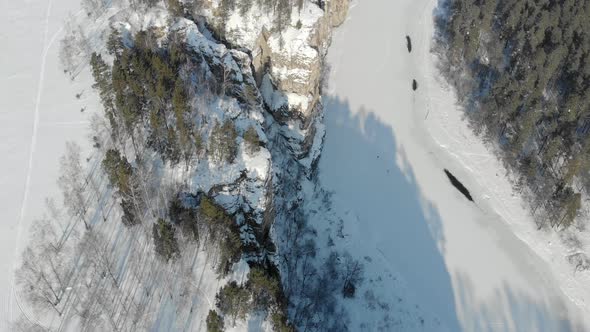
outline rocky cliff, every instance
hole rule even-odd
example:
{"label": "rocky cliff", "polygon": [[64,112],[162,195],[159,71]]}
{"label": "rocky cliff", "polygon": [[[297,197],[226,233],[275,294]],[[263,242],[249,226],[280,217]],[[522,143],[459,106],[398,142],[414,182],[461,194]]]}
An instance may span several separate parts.
{"label": "rocky cliff", "polygon": [[[295,5],[291,8],[282,9],[278,8],[265,9],[258,6],[258,2],[254,2],[246,12],[238,10],[239,6],[223,16],[222,2],[216,3],[212,2],[205,12],[207,18],[228,43],[242,49],[246,49],[251,55],[257,83],[263,94],[265,102],[279,122],[284,123],[290,120],[299,119],[304,124],[309,124],[314,114],[314,109],[320,100],[323,59],[330,43],[332,28],[341,24],[345,19],[348,9],[348,0],[334,0],[325,2],[321,7],[313,2],[302,2],[301,6]],[[287,15],[287,19],[282,18],[281,15]]]}

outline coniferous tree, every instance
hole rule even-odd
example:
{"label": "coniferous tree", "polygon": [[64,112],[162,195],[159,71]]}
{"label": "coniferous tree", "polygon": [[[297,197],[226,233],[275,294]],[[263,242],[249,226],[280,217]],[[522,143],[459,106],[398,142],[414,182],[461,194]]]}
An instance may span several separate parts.
{"label": "coniferous tree", "polygon": [[221,125],[217,122],[215,124],[211,133],[211,138],[209,143],[212,157],[214,161],[231,163],[236,159],[238,148],[236,140],[237,136],[237,132],[232,121],[228,119],[224,121]]}
{"label": "coniferous tree", "polygon": [[249,126],[245,133],[244,134],[244,139],[246,143],[249,153],[255,153],[259,151],[260,149],[260,139],[256,130],[253,126]]}
{"label": "coniferous tree", "polygon": [[268,274],[265,270],[259,267],[251,267],[248,275],[248,279],[246,286],[251,292],[254,306],[260,309],[266,309],[273,305],[277,305],[280,292],[280,285],[277,278]]}
{"label": "coniferous tree", "polygon": [[102,162],[102,166],[108,177],[111,185],[119,190],[120,193],[126,196],[131,196],[133,193],[133,184],[132,180],[133,174],[133,168],[127,160],[125,156],[121,156],[120,151],[113,149],[108,149]]}
{"label": "coniferous tree", "polygon": [[126,226],[133,226],[138,224],[141,223],[141,219],[137,217],[134,204],[133,203],[131,199],[123,198],[121,201],[120,205],[122,209],[123,213],[123,214],[121,218],[122,223]]}
{"label": "coniferous tree", "polygon": [[208,332],[223,332],[224,328],[224,326],[223,317],[219,316],[215,310],[210,310],[206,319],[207,329]]}
{"label": "coniferous tree", "polygon": [[158,219],[157,223],[153,223],[152,231],[155,248],[155,252],[163,259],[167,261],[176,257],[180,252],[177,240],[175,234],[175,229],[171,224],[167,222],[162,219]]}
{"label": "coniferous tree", "polygon": [[184,16],[185,10],[183,4],[180,0],[166,0],[168,8],[168,9],[173,16],[180,16],[180,17]]}
{"label": "coniferous tree", "polygon": [[216,297],[216,304],[219,310],[225,315],[232,319],[232,325],[235,325],[236,318],[243,319],[249,310],[250,294],[243,286],[239,285],[234,281],[232,281],[221,288]]}
{"label": "coniferous tree", "polygon": [[169,215],[171,220],[174,224],[179,226],[184,236],[188,239],[198,241],[199,237],[198,228],[198,223],[196,211],[194,209],[184,206],[178,194],[169,204]]}

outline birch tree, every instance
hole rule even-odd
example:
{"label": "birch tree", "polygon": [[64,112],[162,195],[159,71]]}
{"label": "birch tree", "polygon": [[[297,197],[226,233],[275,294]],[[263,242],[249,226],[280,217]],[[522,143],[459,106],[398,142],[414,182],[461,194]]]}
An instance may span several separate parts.
{"label": "birch tree", "polygon": [[90,229],[86,216],[88,208],[87,195],[87,191],[84,171],[80,161],[81,149],[75,142],[66,142],[66,154],[60,159],[60,168],[61,174],[58,180],[58,185],[62,192],[65,206],[72,217],[77,217],[84,223],[86,230]]}
{"label": "birch tree", "polygon": [[84,256],[87,264],[94,266],[99,274],[103,277],[108,277],[112,282],[113,286],[119,287],[119,279],[116,270],[116,259],[110,247],[110,243],[103,233],[96,231],[89,231],[85,233],[79,246],[80,251]]}
{"label": "birch tree", "polygon": [[38,247],[33,247],[29,246],[24,250],[22,260],[22,265],[16,272],[16,282],[25,298],[37,312],[45,312],[51,309],[55,310],[61,317],[62,311],[60,306],[65,288],[64,279],[64,265],[59,256],[54,256],[54,251],[50,250],[42,246]]}

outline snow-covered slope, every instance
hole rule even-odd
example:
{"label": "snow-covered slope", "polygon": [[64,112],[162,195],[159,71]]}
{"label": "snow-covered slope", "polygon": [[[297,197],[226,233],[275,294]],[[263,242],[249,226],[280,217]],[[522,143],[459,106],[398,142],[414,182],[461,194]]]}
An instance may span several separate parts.
{"label": "snow-covered slope", "polygon": [[[540,256],[516,236],[511,225],[515,220],[506,219],[508,206],[484,200],[493,188],[479,177],[490,177],[491,167],[482,167],[491,153],[484,149],[463,153],[466,147],[471,147],[477,142],[461,121],[451,93],[438,84],[430,51],[430,41],[433,34],[432,15],[436,0],[418,1],[382,1],[370,3],[359,1],[354,4],[348,19],[335,34],[328,58],[332,71],[328,91],[323,99],[325,106],[326,140],[320,163],[320,180],[332,193],[334,211],[343,221],[344,246],[360,257],[366,256],[366,289],[373,289],[382,306],[371,309],[362,301],[353,302],[359,313],[352,321],[351,328],[378,329],[380,322],[390,321],[397,330],[502,331],[585,331],[584,318],[589,316],[586,308],[575,306],[563,292],[586,294],[581,284],[569,289],[572,284],[561,278],[573,274],[573,270]],[[470,202],[451,186],[443,169],[449,169],[472,193],[476,203]],[[411,54],[406,47],[406,35],[411,36],[413,47]],[[518,215],[517,222],[529,222],[525,215]],[[417,79],[418,91],[412,91],[412,79]],[[464,159],[481,162],[465,164]],[[500,164],[495,164],[496,171],[500,173]]]}
{"label": "snow-covered slope", "polygon": [[39,217],[44,208],[44,197],[58,194],[56,182],[60,155],[64,153],[66,140],[75,140],[85,143],[89,117],[97,108],[98,102],[90,87],[92,80],[88,72],[83,72],[74,83],[62,72],[58,57],[59,42],[63,35],[64,20],[69,13],[77,14],[79,6],[79,0],[62,0],[58,1],[3,1],[0,5],[1,28],[0,41],[3,47],[0,63],[0,131],[2,135],[0,150],[3,162],[0,168],[0,200],[2,208],[0,214],[0,272],[0,331],[9,331],[8,320],[17,317],[21,312],[19,297],[12,291],[13,268],[20,258],[20,252],[28,236],[29,225],[33,219]]}

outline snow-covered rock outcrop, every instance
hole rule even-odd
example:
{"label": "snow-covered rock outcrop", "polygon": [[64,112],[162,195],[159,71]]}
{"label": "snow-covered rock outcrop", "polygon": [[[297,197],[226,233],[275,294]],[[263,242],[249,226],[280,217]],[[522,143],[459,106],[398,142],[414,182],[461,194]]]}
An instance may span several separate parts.
{"label": "snow-covered rock outcrop", "polygon": [[[202,11],[207,21],[227,43],[250,54],[255,80],[267,108],[272,116],[267,122],[267,128],[282,140],[281,149],[286,149],[288,158],[294,158],[303,169],[303,176],[310,177],[320,154],[324,131],[322,123],[323,115],[323,107],[321,103],[321,87],[324,68],[324,59],[331,41],[332,28],[343,22],[347,14],[349,0],[334,0],[321,3],[322,7],[314,2],[301,1],[301,6],[295,5],[290,8],[281,8],[277,5],[273,9],[261,8],[258,2],[253,2],[245,11],[238,0],[236,8],[225,12],[221,1],[212,1],[209,6]],[[276,147],[276,139],[271,139]]]}
{"label": "snow-covered rock outcrop", "polygon": [[[234,162],[215,161],[208,152],[189,166],[192,179],[191,189],[211,194],[230,213],[242,212],[247,213],[258,223],[262,223],[262,214],[266,206],[265,193],[266,181],[270,181],[271,157],[265,146],[268,140],[264,130],[264,110],[261,96],[257,91],[249,55],[239,50],[228,48],[223,44],[203,34],[195,22],[187,19],[177,19],[169,25],[161,23],[169,18],[164,17],[158,20],[150,19],[151,16],[163,16],[162,11],[155,10],[153,15],[140,18],[130,15],[130,19],[119,21],[114,20],[113,25],[119,27],[119,31],[122,36],[132,36],[139,31],[159,29],[159,42],[161,46],[171,38],[179,38],[193,53],[194,58],[200,59],[199,68],[194,68],[194,76],[202,75],[210,82],[217,82],[224,91],[221,96],[197,97],[193,102],[193,107],[198,110],[198,118],[193,120],[204,130],[204,142],[210,141],[213,124],[230,120],[237,130],[238,150]],[[246,130],[251,127],[255,129],[262,145],[259,150],[247,152],[246,142],[243,137]],[[177,173],[183,165],[167,165],[168,171]],[[202,79],[197,77],[188,78],[198,86]]]}
{"label": "snow-covered rock outcrop", "polygon": [[[208,18],[218,26],[228,43],[251,51],[257,84],[261,89],[265,102],[282,122],[290,118],[299,118],[306,123],[313,114],[313,110],[319,99],[323,59],[329,46],[332,28],[342,23],[348,10],[348,0],[333,0],[325,3],[323,8],[312,2],[302,2],[302,6],[286,9],[273,9],[271,13],[260,7],[255,1],[246,13],[241,13],[238,9],[231,11],[225,22],[221,16],[220,3],[212,3],[209,11],[207,11]],[[287,15],[286,19],[280,16]]]}
{"label": "snow-covered rock outcrop", "polygon": [[[268,140],[265,130],[265,112],[261,96],[258,92],[252,70],[251,58],[241,50],[231,49],[216,41],[208,38],[200,31],[195,22],[182,18],[170,28],[171,32],[184,36],[186,43],[199,56],[206,60],[200,65],[211,68],[208,72],[219,80],[219,75],[224,77],[225,98],[216,98],[207,105],[206,123],[221,122],[229,119],[235,126],[238,133],[238,150],[235,160],[231,163],[214,161],[209,155],[192,167],[192,187],[208,194],[229,213],[236,215],[242,234],[242,242],[249,247],[261,248],[265,245],[259,241],[270,226],[267,220],[267,208],[272,205],[272,195],[267,192],[272,179],[271,169],[272,165],[271,155],[266,147]],[[248,151],[247,143],[244,139],[244,134],[250,127],[255,128],[261,145],[257,151]],[[254,249],[253,253],[258,256],[265,254]],[[196,108],[204,105],[195,105]]]}

